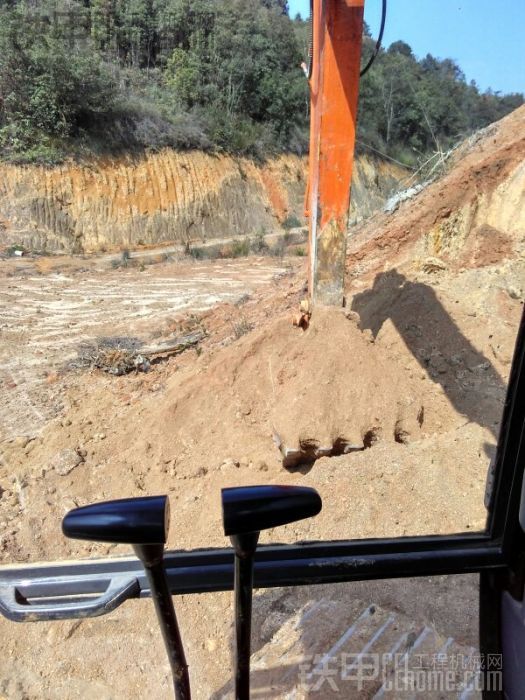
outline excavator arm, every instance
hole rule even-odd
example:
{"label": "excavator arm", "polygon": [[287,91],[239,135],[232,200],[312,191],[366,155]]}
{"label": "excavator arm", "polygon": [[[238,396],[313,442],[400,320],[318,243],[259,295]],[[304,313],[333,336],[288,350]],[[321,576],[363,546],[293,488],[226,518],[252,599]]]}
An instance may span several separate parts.
{"label": "excavator arm", "polygon": [[309,165],[309,179],[306,197],[306,212],[309,219],[309,295],[312,303],[342,306],[344,297],[344,279],[347,229],[355,142],[364,9],[364,0],[312,0],[312,40],[311,73],[309,78],[311,107]]}

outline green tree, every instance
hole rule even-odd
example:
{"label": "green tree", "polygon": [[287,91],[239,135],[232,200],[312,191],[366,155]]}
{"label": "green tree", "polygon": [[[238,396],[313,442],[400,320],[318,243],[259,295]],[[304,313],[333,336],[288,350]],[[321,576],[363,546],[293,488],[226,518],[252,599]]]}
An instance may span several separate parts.
{"label": "green tree", "polygon": [[[301,154],[308,146],[309,92],[300,64],[307,59],[311,25],[299,17],[291,21],[286,0],[32,0],[0,0],[0,151],[5,155],[19,154],[52,143],[63,149],[92,147],[103,148],[212,147],[264,157],[268,153],[287,149]],[[523,103],[522,94],[501,95],[490,91],[481,93],[476,83],[468,83],[456,62],[427,55],[418,61],[406,41],[394,41],[387,50],[381,50],[373,67],[361,81],[357,144],[361,148],[370,147],[409,164],[424,160],[437,149],[445,149],[472,131],[503,116]],[[363,62],[367,61],[376,46],[366,24],[363,33]]]}
{"label": "green tree", "polygon": [[0,145],[4,151],[13,152],[29,148],[44,137],[69,137],[90,126],[95,120],[110,109],[115,94],[112,82],[96,55],[87,49],[80,49],[71,54],[64,40],[61,28],[51,27],[48,33],[43,33],[31,18],[19,12],[1,16],[0,38]]}
{"label": "green tree", "polygon": [[[246,151],[260,143],[284,147],[294,127],[305,123],[307,86],[300,69],[301,55],[291,21],[283,10],[286,3],[269,0],[263,4],[258,0],[225,0],[211,9],[208,0],[193,1],[189,16],[181,15],[186,20],[176,27],[179,44],[166,64],[165,83],[172,88],[178,104],[190,108],[198,108],[204,114],[215,141],[223,147]],[[184,0],[180,1],[179,8],[183,8]]]}
{"label": "green tree", "polygon": [[115,34],[116,24],[116,7],[115,0],[91,0],[91,35],[97,47],[103,50],[108,48],[112,39]]}

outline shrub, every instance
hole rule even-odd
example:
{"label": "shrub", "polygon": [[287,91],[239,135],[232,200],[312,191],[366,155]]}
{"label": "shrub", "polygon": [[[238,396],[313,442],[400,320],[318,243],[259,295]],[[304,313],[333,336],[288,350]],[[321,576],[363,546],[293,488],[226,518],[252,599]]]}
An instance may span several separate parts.
{"label": "shrub", "polygon": [[232,321],[232,328],[234,335],[235,339],[237,340],[246,334],[253,330],[253,326],[244,316],[240,316],[239,320]]}
{"label": "shrub", "polygon": [[20,11],[9,14],[2,14],[0,32],[0,94],[4,97],[0,104],[0,149],[7,155],[29,151],[32,158],[38,155],[38,148],[44,148],[42,155],[49,157],[50,139],[56,138],[61,139],[77,135],[112,108],[116,92],[115,85],[110,75],[97,54],[84,44],[71,51],[63,37],[57,32],[36,31],[31,17]]}
{"label": "shrub", "polygon": [[207,252],[205,248],[196,247],[192,247],[188,246],[185,250],[185,253],[191,257],[195,260],[201,260],[206,259],[206,254]]}
{"label": "shrub", "polygon": [[290,213],[283,222],[282,225],[283,228],[288,230],[294,228],[298,228],[302,226],[301,222],[296,215]]}
{"label": "shrub", "polygon": [[257,233],[251,247],[253,252],[257,254],[264,254],[268,252],[269,248],[268,244],[265,239],[265,235],[264,231],[259,231],[261,232]]}
{"label": "shrub", "polygon": [[270,253],[271,255],[277,257],[283,257],[285,253],[286,245],[283,237],[280,237],[272,247],[271,246]]}
{"label": "shrub", "polygon": [[248,256],[250,253],[250,242],[247,238],[241,239],[243,240],[236,239],[233,241],[230,249],[231,257],[235,258]]}

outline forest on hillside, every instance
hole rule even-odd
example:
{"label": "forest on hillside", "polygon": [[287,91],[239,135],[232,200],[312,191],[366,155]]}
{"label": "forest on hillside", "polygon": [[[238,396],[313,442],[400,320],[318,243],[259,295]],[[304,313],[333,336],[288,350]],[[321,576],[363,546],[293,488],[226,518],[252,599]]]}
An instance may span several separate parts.
{"label": "forest on hillside", "polygon": [[[308,85],[300,66],[308,50],[309,22],[289,16],[286,0],[0,0],[0,157],[16,162],[57,163],[65,157],[167,147],[215,150],[263,158],[278,152],[306,153],[308,143]],[[469,133],[498,119],[524,103],[523,95],[481,92],[474,82],[467,83],[460,67],[452,60],[426,56],[418,61],[407,43],[398,40],[381,53],[361,83],[358,131],[359,148],[373,148],[409,165],[415,165],[437,149],[446,149]],[[365,27],[363,63],[374,49],[374,40]]]}

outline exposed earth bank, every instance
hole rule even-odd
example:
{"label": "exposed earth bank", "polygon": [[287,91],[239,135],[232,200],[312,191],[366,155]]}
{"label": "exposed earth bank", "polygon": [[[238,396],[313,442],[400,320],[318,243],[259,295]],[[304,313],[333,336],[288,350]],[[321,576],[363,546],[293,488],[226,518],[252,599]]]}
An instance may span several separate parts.
{"label": "exposed earth bank", "polygon": [[[286,221],[303,222],[306,159],[290,155],[270,159],[265,162],[195,151],[181,152],[166,149],[160,152],[136,157],[102,158],[81,163],[69,162],[57,167],[0,165],[0,246],[17,244],[36,251],[82,253],[175,242],[196,242],[279,230]],[[407,172],[398,165],[363,156],[356,161],[352,218],[361,219],[379,207]]]}

